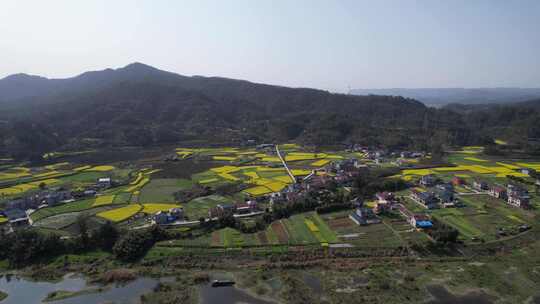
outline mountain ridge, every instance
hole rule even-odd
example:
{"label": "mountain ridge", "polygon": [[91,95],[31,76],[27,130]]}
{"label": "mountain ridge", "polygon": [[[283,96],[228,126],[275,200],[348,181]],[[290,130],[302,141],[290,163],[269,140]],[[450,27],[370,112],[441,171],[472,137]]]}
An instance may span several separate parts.
{"label": "mountain ridge", "polygon": [[237,144],[248,139],[256,139],[260,141],[283,141],[296,139],[317,144],[337,143],[356,138],[367,142],[373,139],[393,145],[408,145],[407,130],[419,130],[425,122],[427,112],[432,111],[420,102],[402,97],[382,96],[355,96],[308,88],[291,88],[220,77],[185,76],[161,70],[139,63],[134,63],[121,68],[87,72],[66,80],[44,80],[49,85],[19,89],[36,94],[0,103],[0,119],[8,122],[0,138],[13,154],[24,154],[30,151],[43,152],[49,150],[86,148],[89,142],[99,146],[116,145],[148,145],[192,140]]}

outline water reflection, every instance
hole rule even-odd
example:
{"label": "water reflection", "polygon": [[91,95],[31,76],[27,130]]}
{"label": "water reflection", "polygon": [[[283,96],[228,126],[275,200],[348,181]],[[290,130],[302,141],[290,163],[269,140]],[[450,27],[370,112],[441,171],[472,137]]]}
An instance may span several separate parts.
{"label": "water reflection", "polygon": [[[8,293],[8,297],[0,303],[5,304],[41,303],[49,293],[56,291],[80,291],[89,288],[95,288],[99,286],[88,286],[85,279],[80,276],[65,276],[62,281],[56,283],[31,281],[21,278],[8,276],[0,277],[0,290]],[[75,297],[52,302],[56,304],[92,304],[106,302],[110,302],[126,304],[139,303],[140,296],[151,291],[156,286],[159,281],[151,278],[140,278],[129,283],[122,285],[112,286],[103,292],[86,294]]]}
{"label": "water reflection", "polygon": [[426,287],[429,292],[435,299],[431,300],[426,303],[431,304],[494,304],[492,297],[485,293],[481,291],[475,292],[471,292],[464,295],[454,295],[448,291],[445,287],[437,285],[432,285]]}

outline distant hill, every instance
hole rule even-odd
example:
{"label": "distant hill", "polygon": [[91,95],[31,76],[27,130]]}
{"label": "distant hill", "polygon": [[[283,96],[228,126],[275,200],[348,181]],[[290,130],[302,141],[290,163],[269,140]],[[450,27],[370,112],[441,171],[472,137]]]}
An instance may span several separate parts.
{"label": "distant hill", "polygon": [[[61,149],[78,149],[90,146],[147,145],[184,142],[197,142],[201,144],[238,144],[248,139],[255,139],[259,142],[298,140],[317,145],[351,142],[360,142],[403,147],[425,142],[430,136],[432,123],[436,125],[442,120],[450,119],[452,124],[459,119],[448,115],[440,119],[435,112],[416,100],[401,97],[383,96],[353,96],[306,88],[289,88],[218,77],[184,76],[164,71],[139,63],[134,63],[122,68],[90,72],[68,79],[49,79],[33,76],[11,76],[0,80],[0,87],[9,89],[6,93],[0,90],[0,123],[0,140],[9,154],[23,155]],[[443,128],[453,128],[448,123]],[[15,84],[13,78],[20,78]],[[413,137],[419,138],[411,143]]]}
{"label": "distant hill", "polygon": [[540,138],[538,101],[514,102],[512,106],[484,105],[456,105],[440,108],[431,108],[414,99],[399,96],[377,95],[360,96],[330,93],[326,91],[306,88],[291,88],[218,77],[185,76],[165,71],[140,63],[135,63],[121,68],[87,72],[73,78],[53,79],[19,74],[0,79],[0,156],[9,155],[20,158],[39,158],[44,152],[123,146],[184,145],[239,145],[253,139],[258,143],[296,141],[316,146],[354,143],[400,149],[434,149],[441,152],[440,146],[489,144],[495,138],[505,139],[513,144],[529,148],[529,138]]}
{"label": "distant hill", "polygon": [[415,88],[411,89],[401,88],[393,88],[389,89],[354,89],[350,91],[351,94],[360,95],[367,95],[371,94],[378,95],[382,95],[401,96],[418,100],[430,106],[439,106],[453,103],[466,104],[479,104],[502,103],[517,102],[530,100],[536,98],[540,98],[540,88],[448,88]]}

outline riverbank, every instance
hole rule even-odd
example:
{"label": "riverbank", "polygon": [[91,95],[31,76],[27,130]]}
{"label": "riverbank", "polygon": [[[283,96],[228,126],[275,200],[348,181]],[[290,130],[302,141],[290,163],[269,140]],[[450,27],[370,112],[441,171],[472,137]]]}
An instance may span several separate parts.
{"label": "riverbank", "polygon": [[0,292],[0,301],[1,301],[7,298],[8,296],[8,294],[1,291]]}
{"label": "riverbank", "polygon": [[[540,284],[538,279],[540,256],[534,254],[540,250],[540,241],[521,248],[491,256],[478,256],[473,258],[443,257],[432,256],[416,258],[393,256],[375,256],[355,257],[320,255],[318,251],[289,254],[274,254],[262,257],[241,252],[219,255],[191,254],[168,256],[165,251],[151,251],[142,260],[128,265],[115,260],[105,253],[78,256],[74,255],[60,257],[46,264],[32,266],[16,271],[17,275],[39,280],[43,278],[50,282],[55,282],[67,273],[83,274],[85,279],[83,287],[67,289],[61,286],[44,294],[54,291],[79,291],[87,288],[86,281],[92,284],[106,284],[125,278],[141,280],[125,290],[131,292],[136,287],[141,288],[140,301],[145,304],[175,301],[188,304],[207,303],[216,297],[227,296],[250,297],[248,302],[269,303],[332,303],[340,302],[355,303],[420,303],[435,299],[426,287],[433,285],[444,286],[453,297],[461,298],[472,290],[481,289],[496,301],[518,303],[539,296]],[[205,288],[217,274],[228,274],[223,279],[234,279],[237,283],[234,290],[226,289]],[[76,293],[59,293],[54,296],[71,296],[59,302],[63,304],[92,296],[88,295],[72,297]],[[0,285],[0,289],[10,294],[7,304],[13,293]],[[95,295],[108,296],[106,291]],[[443,299],[451,296],[442,294]]]}
{"label": "riverbank", "polygon": [[76,297],[84,295],[96,293],[100,293],[110,289],[111,288],[105,287],[100,287],[98,288],[90,288],[78,291],[71,291],[63,290],[53,291],[47,294],[47,295],[43,301],[44,302],[50,302],[62,300]]}

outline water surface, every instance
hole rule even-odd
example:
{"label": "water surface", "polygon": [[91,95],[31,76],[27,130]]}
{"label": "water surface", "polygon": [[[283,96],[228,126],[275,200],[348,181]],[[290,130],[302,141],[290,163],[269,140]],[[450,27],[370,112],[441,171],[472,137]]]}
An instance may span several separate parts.
{"label": "water surface", "polygon": [[[0,302],[2,304],[19,304],[42,303],[48,294],[54,291],[81,291],[90,288],[97,288],[97,285],[87,285],[83,276],[65,276],[62,281],[56,283],[46,282],[36,282],[13,276],[2,276],[0,279],[0,289],[8,294],[7,298]],[[151,291],[158,284],[159,280],[148,278],[140,278],[126,284],[120,285],[114,285],[102,292],[97,293],[85,294],[75,297],[48,303],[61,304],[91,304],[107,302],[112,302],[120,304],[132,304],[139,303],[140,296]]]}

